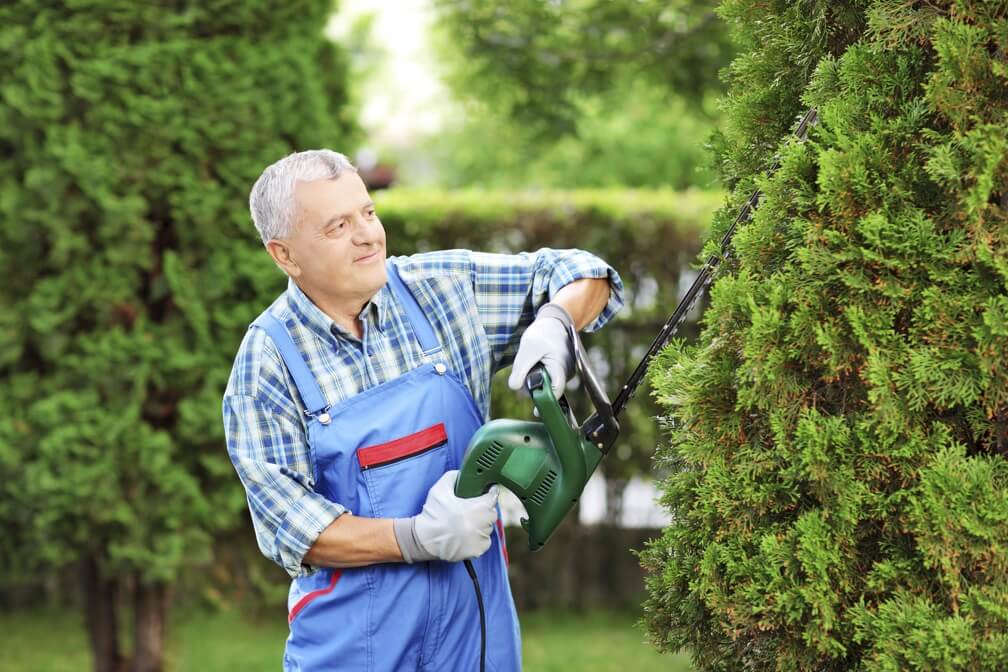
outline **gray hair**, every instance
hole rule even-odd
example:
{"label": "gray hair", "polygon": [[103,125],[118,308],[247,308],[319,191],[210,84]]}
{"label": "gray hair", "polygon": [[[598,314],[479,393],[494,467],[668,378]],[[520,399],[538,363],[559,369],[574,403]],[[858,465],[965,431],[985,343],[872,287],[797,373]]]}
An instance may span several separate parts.
{"label": "gray hair", "polygon": [[346,171],[357,171],[344,154],[327,149],[320,149],[292,153],[269,166],[265,169],[252,187],[249,198],[249,207],[254,224],[264,244],[272,240],[286,237],[292,232],[297,220],[297,208],[294,198],[294,191],[297,180],[308,181],[337,178]]}

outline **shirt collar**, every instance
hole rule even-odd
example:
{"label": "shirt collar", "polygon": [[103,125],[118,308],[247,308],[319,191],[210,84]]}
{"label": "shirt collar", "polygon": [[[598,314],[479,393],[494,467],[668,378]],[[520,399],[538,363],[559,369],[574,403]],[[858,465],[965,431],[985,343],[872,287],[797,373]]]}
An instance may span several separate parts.
{"label": "shirt collar", "polygon": [[[297,318],[313,331],[324,338],[330,338],[338,333],[349,337],[349,334],[317,306],[300,288],[292,279],[288,278],[287,296],[289,305]],[[389,290],[386,283],[363,308],[359,316],[363,319],[370,319],[372,324],[378,327],[383,332],[387,324],[388,306],[387,294]]]}

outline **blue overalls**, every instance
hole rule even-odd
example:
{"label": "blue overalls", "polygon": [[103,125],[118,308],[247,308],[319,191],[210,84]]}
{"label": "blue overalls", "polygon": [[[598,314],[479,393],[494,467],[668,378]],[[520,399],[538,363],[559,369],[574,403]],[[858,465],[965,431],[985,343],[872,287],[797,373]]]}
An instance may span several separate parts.
{"label": "blue overalls", "polygon": [[[330,407],[283,323],[266,312],[251,325],[265,329],[276,345],[295,382],[308,416],[307,433],[314,465],[315,491],[345,506],[352,514],[378,518],[409,517],[420,513],[430,488],[446,470],[459,468],[472,434],[483,422],[474,400],[464,385],[449,371],[434,329],[390,261],[388,268],[389,285],[398,304],[403,307],[424,355],[425,364]],[[288,600],[290,632],[284,656],[284,672],[421,670],[442,672],[478,670],[481,642],[479,613],[473,584],[462,562],[431,561],[412,564],[391,563],[344,569],[326,568],[293,580]],[[502,527],[499,520],[489,550],[473,561],[483,595],[487,626],[486,669],[502,672],[520,669],[520,633],[508,579]]]}

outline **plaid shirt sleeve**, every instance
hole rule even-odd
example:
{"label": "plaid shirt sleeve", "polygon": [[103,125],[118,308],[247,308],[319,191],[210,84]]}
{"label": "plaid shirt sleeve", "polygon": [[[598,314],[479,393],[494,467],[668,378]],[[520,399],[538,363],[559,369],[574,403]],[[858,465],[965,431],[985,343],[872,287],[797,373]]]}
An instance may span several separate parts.
{"label": "plaid shirt sleeve", "polygon": [[483,325],[491,347],[495,371],[510,365],[513,361],[522,334],[541,306],[546,303],[564,286],[581,278],[607,278],[610,285],[610,297],[602,313],[583,330],[592,333],[608,322],[623,305],[623,284],[617,272],[597,256],[581,250],[573,249],[559,250],[543,248],[533,253],[521,253],[512,255],[471,252],[471,264],[476,301]]}
{"label": "plaid shirt sleeve", "polygon": [[276,362],[264,352],[264,341],[268,341],[261,330],[251,330],[239,352],[223,403],[223,415],[227,447],[232,462],[245,489],[258,545],[262,553],[284,568],[292,577],[310,574],[316,569],[303,563],[303,558],[324,529],[347,509],[314,491],[313,470],[304,426],[296,416],[298,406],[287,394],[280,362]]}

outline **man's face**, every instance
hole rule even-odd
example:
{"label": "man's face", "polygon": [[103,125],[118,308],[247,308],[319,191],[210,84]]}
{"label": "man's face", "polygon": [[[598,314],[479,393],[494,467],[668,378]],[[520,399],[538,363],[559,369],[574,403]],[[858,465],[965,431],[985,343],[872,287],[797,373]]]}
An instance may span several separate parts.
{"label": "man's face", "polygon": [[293,265],[286,269],[306,292],[337,301],[359,301],[362,306],[387,282],[385,233],[363,181],[355,172],[348,171],[338,178],[296,183],[295,194],[299,215],[294,232],[285,240]]}

